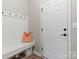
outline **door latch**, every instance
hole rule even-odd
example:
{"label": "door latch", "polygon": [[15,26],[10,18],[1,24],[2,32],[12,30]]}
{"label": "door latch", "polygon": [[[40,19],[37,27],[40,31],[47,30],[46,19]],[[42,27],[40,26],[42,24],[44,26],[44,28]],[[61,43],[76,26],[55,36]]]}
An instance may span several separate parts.
{"label": "door latch", "polygon": [[43,12],[43,8],[41,8],[41,12]]}
{"label": "door latch", "polygon": [[43,28],[41,28],[42,33],[43,32]]}
{"label": "door latch", "polygon": [[42,50],[43,52],[43,47],[41,48]]}
{"label": "door latch", "polygon": [[63,34],[59,36],[65,36],[66,38],[67,34]]}

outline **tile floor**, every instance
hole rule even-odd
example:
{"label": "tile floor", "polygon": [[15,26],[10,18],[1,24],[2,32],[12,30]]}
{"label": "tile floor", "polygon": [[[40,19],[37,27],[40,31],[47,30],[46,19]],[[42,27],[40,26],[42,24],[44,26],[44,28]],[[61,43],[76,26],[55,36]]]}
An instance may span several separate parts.
{"label": "tile floor", "polygon": [[24,59],[42,59],[42,58],[34,54],[30,56]]}
{"label": "tile floor", "polygon": [[42,59],[42,58],[34,54],[33,54],[30,56],[26,57],[25,55],[21,54],[20,53],[19,57],[16,58],[15,56],[9,59]]}

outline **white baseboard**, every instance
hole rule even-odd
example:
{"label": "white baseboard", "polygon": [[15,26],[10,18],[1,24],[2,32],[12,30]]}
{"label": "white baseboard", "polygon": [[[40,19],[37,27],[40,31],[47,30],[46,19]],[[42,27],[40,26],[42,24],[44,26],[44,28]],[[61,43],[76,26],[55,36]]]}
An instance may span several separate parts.
{"label": "white baseboard", "polygon": [[39,52],[34,50],[33,53],[39,56],[42,56],[40,52],[39,54]]}

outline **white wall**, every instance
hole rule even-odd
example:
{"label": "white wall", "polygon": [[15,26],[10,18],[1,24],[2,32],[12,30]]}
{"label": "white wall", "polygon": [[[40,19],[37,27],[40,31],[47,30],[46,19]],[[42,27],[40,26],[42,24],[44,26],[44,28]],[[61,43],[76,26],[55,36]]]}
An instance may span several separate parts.
{"label": "white wall", "polygon": [[[4,49],[8,48],[7,45],[12,45],[16,44],[16,45],[21,42],[22,42],[23,37],[23,33],[26,31],[28,31],[28,20],[26,20],[18,18],[12,17],[2,16],[2,30],[3,28],[2,33],[2,37],[3,41],[2,39],[3,44],[3,48],[6,48]],[[3,52],[4,52],[4,51],[3,50]]]}
{"label": "white wall", "polygon": [[[28,0],[30,1],[26,0],[1,0],[3,1],[2,4],[2,9],[5,10],[12,12],[13,12],[25,15],[26,16],[28,16],[28,13],[30,17],[29,24],[30,22],[29,27],[29,28],[33,35],[33,36],[35,39],[36,41],[35,48],[39,53],[41,50],[40,46],[41,48],[40,44],[41,46],[40,38],[41,40],[40,31],[40,0]],[[77,45],[76,47],[77,39],[76,37],[77,35],[76,29],[77,30],[76,28],[72,28],[71,32],[72,30],[72,52],[75,51],[76,51],[76,50]],[[77,1],[76,0],[72,0],[72,23],[77,22],[76,17],[77,16],[76,13],[76,3]],[[29,8],[29,14],[28,11],[28,6]],[[29,1],[29,6],[28,4]],[[74,57],[73,59],[75,59]]]}
{"label": "white wall", "polygon": [[[41,37],[40,37],[40,28],[39,28],[40,27],[40,13],[39,10],[40,10],[40,2],[39,2],[40,0],[2,0],[2,8],[3,10],[10,11],[10,12],[18,13],[24,15],[25,17],[28,16],[28,14],[29,14],[30,17],[30,22],[29,22],[30,24],[29,24],[29,28],[30,30],[33,33],[33,36],[35,38],[36,41],[36,44],[35,44],[35,50],[37,50],[38,52],[40,52],[40,45],[41,45],[40,39]],[[29,1],[30,3],[27,2]],[[28,8],[30,9],[28,10]],[[29,5],[28,5],[29,4]],[[29,7],[30,7],[30,8]],[[29,13],[28,13],[29,12]]]}
{"label": "white wall", "polygon": [[18,13],[23,15],[28,16],[28,0],[2,0],[2,9],[8,11]]}
{"label": "white wall", "polygon": [[[28,31],[28,20],[20,19],[21,18],[11,17],[3,16],[2,19],[2,31],[3,29],[2,34],[3,42],[2,40],[3,44],[3,48],[6,47],[4,48],[9,48],[5,45],[16,44],[17,44],[17,43],[22,41],[23,37],[23,32]],[[26,17],[28,16],[28,0],[2,0],[2,8],[4,11],[18,14],[23,15]]]}
{"label": "white wall", "polygon": [[41,36],[40,33],[41,35],[40,29],[41,24],[40,26],[41,23],[39,22],[41,21],[40,17],[41,19],[40,14],[40,0],[29,0],[29,18],[30,16],[29,25],[29,30],[32,32],[33,36],[34,40],[35,38],[35,50],[39,52],[41,52]]}
{"label": "white wall", "polygon": [[[29,28],[31,32],[32,32],[36,41],[36,50],[40,52],[41,50],[40,48],[42,47],[40,45],[41,43],[40,43],[40,40],[41,38],[40,38],[40,0],[29,0],[29,6],[31,7],[29,8],[30,10],[29,11],[30,13],[29,13],[29,16],[30,16],[30,22],[29,22],[30,24],[29,24]],[[76,0],[72,0],[72,10],[71,11],[72,11],[72,20],[71,21],[72,21],[72,30],[71,30],[71,33],[72,35],[71,36],[72,37],[72,41],[71,41],[71,50],[72,50],[72,54],[75,51],[75,52],[78,51],[76,50],[77,49],[77,46],[76,43],[77,43],[77,37],[76,36],[77,36],[77,28],[73,28],[73,24],[74,22],[77,22],[77,19],[76,19],[77,18],[77,15],[76,15],[77,12],[76,10],[77,7],[76,7],[76,3],[77,1]],[[76,57],[74,57],[74,58],[72,57],[72,59],[76,59]],[[73,55],[72,55],[73,56]]]}
{"label": "white wall", "polygon": [[[2,9],[7,12],[16,13],[16,14],[24,15],[24,17],[27,17],[28,16],[28,0],[2,0]],[[18,30],[20,32],[20,29],[19,28],[22,28],[23,26],[26,26],[25,28],[23,28],[23,30],[28,29],[27,25],[28,25],[27,20],[18,20],[18,18],[11,18],[11,17],[8,17],[11,18],[11,20],[10,19],[7,19],[7,17],[4,17],[2,18],[3,19],[2,22],[3,22],[3,29],[4,31],[7,31],[5,32],[6,33],[6,32],[9,32],[7,29],[12,30],[10,32],[13,31],[14,33],[13,35],[15,35],[17,33]],[[5,40],[5,35],[3,35]],[[14,29],[15,29],[15,32],[14,32]],[[9,33],[7,33],[8,34],[10,35]],[[18,21],[18,24],[17,24]],[[22,23],[24,23],[22,24]],[[11,25],[9,26],[9,25]],[[9,27],[11,27],[9,28]],[[5,29],[5,28],[7,28]],[[5,19],[6,19],[6,20]],[[16,20],[17,19],[17,20]],[[7,22],[8,22],[8,23]],[[10,22],[10,23],[9,22]],[[14,22],[14,23],[13,23]],[[7,23],[7,24],[6,24]],[[13,27],[12,26],[13,26]],[[18,28],[18,29],[17,28]],[[12,29],[13,29],[13,30]],[[22,29],[21,29],[22,30]],[[3,32],[4,33],[4,32]],[[9,36],[8,37],[9,37]],[[11,36],[10,37],[11,37]]]}

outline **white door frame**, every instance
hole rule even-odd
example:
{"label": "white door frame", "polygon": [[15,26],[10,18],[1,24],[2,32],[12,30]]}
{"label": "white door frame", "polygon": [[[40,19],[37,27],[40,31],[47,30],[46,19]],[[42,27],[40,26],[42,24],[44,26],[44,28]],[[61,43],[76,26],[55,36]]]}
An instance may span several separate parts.
{"label": "white door frame", "polygon": [[[71,59],[71,20],[73,19],[71,17],[72,12],[71,12],[72,0],[68,0],[68,59]],[[41,48],[42,48],[43,42],[42,42],[42,32],[41,32]],[[41,6],[41,2],[40,2],[40,13],[42,15],[42,13],[41,13],[41,8],[43,7]],[[42,16],[41,16],[41,22],[42,22]],[[40,29],[42,28],[42,23]],[[42,51],[41,51],[41,54],[42,54]],[[40,0],[41,1],[41,0]]]}
{"label": "white door frame", "polygon": [[71,12],[72,0],[68,0],[68,35],[69,33],[68,38],[68,59],[71,59],[71,20],[72,20],[71,16],[72,12]]}

